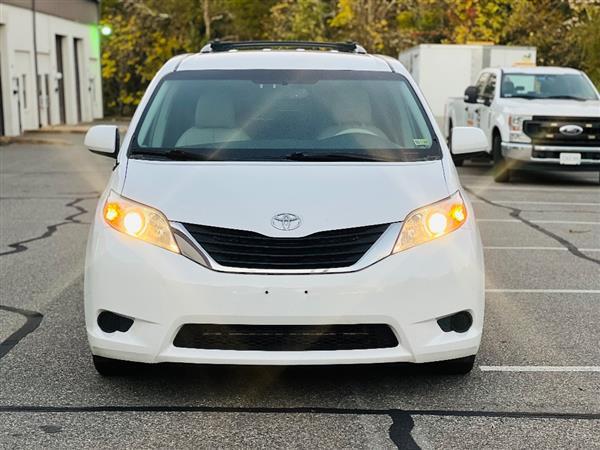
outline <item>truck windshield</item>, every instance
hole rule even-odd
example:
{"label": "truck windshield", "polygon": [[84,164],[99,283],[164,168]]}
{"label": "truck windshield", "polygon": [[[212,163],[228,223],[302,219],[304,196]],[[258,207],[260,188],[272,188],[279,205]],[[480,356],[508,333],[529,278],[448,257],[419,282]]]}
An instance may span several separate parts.
{"label": "truck windshield", "polygon": [[204,70],[175,72],[165,77],[157,88],[144,112],[134,135],[129,154],[131,158],[237,161],[285,160],[344,161],[421,161],[441,158],[441,150],[420,102],[404,77],[396,73],[366,71],[242,70]]}
{"label": "truck windshield", "polygon": [[591,83],[582,74],[534,74],[512,73],[503,75],[501,89],[501,97],[506,98],[552,99],[596,100],[598,97]]}

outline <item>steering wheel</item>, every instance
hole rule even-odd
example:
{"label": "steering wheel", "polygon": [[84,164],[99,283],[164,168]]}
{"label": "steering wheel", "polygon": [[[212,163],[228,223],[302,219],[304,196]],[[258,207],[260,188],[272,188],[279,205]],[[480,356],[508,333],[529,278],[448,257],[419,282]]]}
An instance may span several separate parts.
{"label": "steering wheel", "polygon": [[332,136],[330,137],[335,137],[348,134],[363,134],[381,137],[376,133],[374,131],[363,128],[349,128],[336,133]]}
{"label": "steering wheel", "polygon": [[376,132],[365,128],[353,127],[351,128],[347,128],[333,134],[319,137],[320,140],[330,139],[341,136],[352,134],[360,134],[378,137],[383,138]]}

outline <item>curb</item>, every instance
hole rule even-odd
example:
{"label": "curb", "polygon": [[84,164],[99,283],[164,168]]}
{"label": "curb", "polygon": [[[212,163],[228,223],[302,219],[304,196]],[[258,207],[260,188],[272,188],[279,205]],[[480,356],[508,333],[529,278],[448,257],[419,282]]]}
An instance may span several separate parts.
{"label": "curb", "polygon": [[66,140],[58,139],[40,138],[20,136],[11,137],[7,136],[0,136],[0,146],[12,144],[37,144],[60,145],[72,145],[74,144]]}

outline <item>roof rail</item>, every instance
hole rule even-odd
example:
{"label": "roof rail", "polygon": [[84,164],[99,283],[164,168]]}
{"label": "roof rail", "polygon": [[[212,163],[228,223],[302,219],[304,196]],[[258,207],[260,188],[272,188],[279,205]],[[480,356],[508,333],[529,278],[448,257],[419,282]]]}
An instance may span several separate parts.
{"label": "roof rail", "polygon": [[224,52],[235,50],[263,49],[282,48],[305,49],[326,49],[341,52],[367,54],[366,50],[361,46],[354,42],[322,42],[300,41],[270,41],[266,40],[246,41],[237,41],[239,42],[227,41],[213,40],[202,48],[201,53]]}

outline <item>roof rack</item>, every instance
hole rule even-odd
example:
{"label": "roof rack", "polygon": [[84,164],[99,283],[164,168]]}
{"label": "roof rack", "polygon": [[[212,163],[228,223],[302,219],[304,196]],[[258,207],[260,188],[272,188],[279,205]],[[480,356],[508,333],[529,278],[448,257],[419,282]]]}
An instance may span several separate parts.
{"label": "roof rack", "polygon": [[300,41],[270,41],[266,40],[246,41],[240,41],[236,42],[228,41],[213,40],[202,48],[201,53],[222,52],[226,52],[234,50],[264,49],[281,48],[306,49],[326,49],[341,52],[367,54],[366,50],[361,46],[354,42],[322,42]]}

